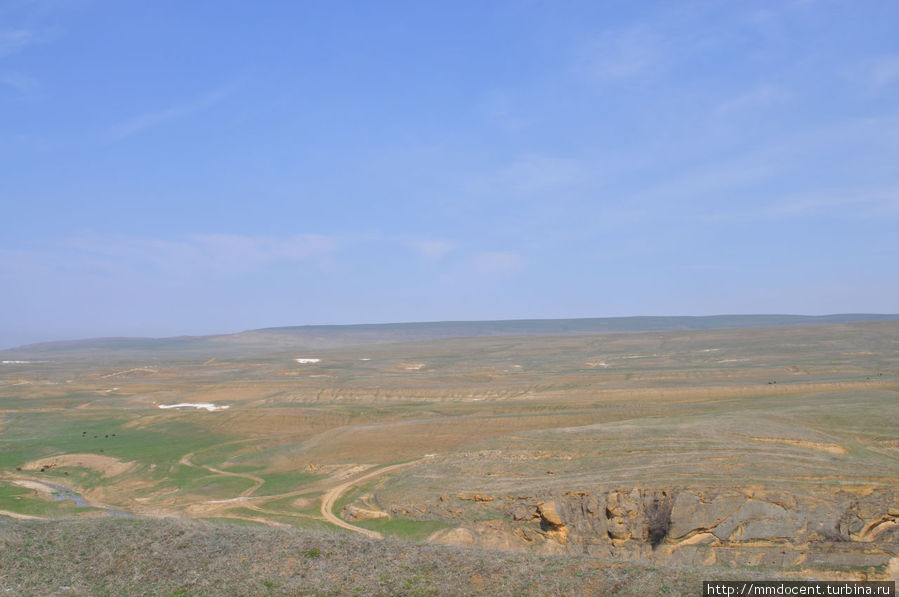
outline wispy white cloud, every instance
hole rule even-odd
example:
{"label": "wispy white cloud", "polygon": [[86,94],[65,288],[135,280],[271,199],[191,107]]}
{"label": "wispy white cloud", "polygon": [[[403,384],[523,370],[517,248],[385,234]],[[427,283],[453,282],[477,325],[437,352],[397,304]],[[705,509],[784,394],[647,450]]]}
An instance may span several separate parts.
{"label": "wispy white cloud", "polygon": [[582,177],[583,171],[578,161],[569,158],[543,154],[527,154],[519,157],[501,168],[488,182],[491,187],[525,193],[543,191],[577,182]]}
{"label": "wispy white cloud", "polygon": [[421,258],[431,261],[440,260],[449,254],[455,247],[455,243],[446,240],[438,239],[429,239],[427,240],[417,240],[408,242],[407,245],[415,251]]}
{"label": "wispy white cloud", "polygon": [[757,205],[724,211],[712,212],[695,216],[691,219],[708,222],[769,220],[782,220],[822,215],[838,216],[842,219],[861,219],[877,217],[892,216],[899,214],[899,186],[894,187],[847,189],[841,190],[797,193],[775,197],[768,197]]}
{"label": "wispy white cloud", "polygon": [[789,100],[791,96],[789,92],[781,87],[770,85],[762,85],[752,89],[723,101],[715,108],[715,113],[723,116],[743,112],[749,110],[760,109],[783,103]]}
{"label": "wispy white cloud", "polygon": [[8,87],[20,93],[29,91],[33,89],[37,86],[37,81],[33,78],[17,72],[6,72],[1,74],[0,75],[0,85]]}
{"label": "wispy white cloud", "polygon": [[675,209],[681,214],[691,202],[700,202],[711,197],[725,197],[737,190],[756,187],[786,172],[790,165],[773,153],[760,152],[736,157],[711,160],[652,185],[646,185],[628,197],[627,202],[631,207],[644,206],[644,213],[654,213],[650,207]]}
{"label": "wispy white cloud", "polygon": [[144,113],[114,125],[107,131],[107,136],[110,141],[118,141],[150,129],[184,117],[210,107],[220,102],[230,93],[230,89],[218,89],[192,100],[177,104],[161,110]]}
{"label": "wispy white cloud", "polygon": [[27,29],[0,30],[0,57],[7,56],[18,52],[30,45],[40,42],[41,38],[36,32]]}
{"label": "wispy white cloud", "polygon": [[507,131],[520,131],[528,127],[530,123],[528,119],[517,109],[510,93],[505,91],[497,90],[491,90],[484,98],[479,107],[481,111],[491,122],[496,124],[503,129]]}
{"label": "wispy white cloud", "polygon": [[223,273],[248,270],[273,261],[291,261],[296,262],[313,261],[329,254],[337,248],[337,241],[331,237],[314,234],[299,234],[284,238],[223,234],[211,234],[207,235],[197,235],[176,243],[158,241],[154,244],[163,257],[185,257],[196,266]]}
{"label": "wispy white cloud", "polygon": [[871,62],[867,68],[867,77],[871,88],[875,91],[879,91],[899,81],[899,54],[880,56],[873,60]]}
{"label": "wispy white cloud", "polygon": [[209,271],[221,274],[241,273],[275,261],[310,262],[327,256],[337,248],[338,243],[335,238],[314,234],[298,234],[286,238],[225,234],[193,235],[182,240],[148,240],[138,239],[131,245],[131,250],[161,268],[194,271]]}
{"label": "wispy white cloud", "polygon": [[8,249],[2,252],[4,263],[0,264],[0,269],[7,274],[37,269],[47,272],[86,274],[104,277],[118,277],[141,276],[149,272],[169,278],[215,275],[242,275],[274,262],[290,262],[317,267],[326,266],[329,258],[341,245],[340,240],[330,236],[314,234],[300,234],[284,237],[219,234],[194,235],[175,239],[164,239],[115,235],[105,236],[91,234],[65,240],[55,247],[39,249]]}
{"label": "wispy white cloud", "polygon": [[637,21],[608,28],[585,42],[578,44],[575,51],[573,67],[582,79],[603,83],[613,83],[659,75],[700,52],[706,53],[714,50],[724,40],[719,32],[709,25],[711,12],[701,3],[683,2],[662,4],[655,10],[649,10]]}
{"label": "wispy white cloud", "polygon": [[836,211],[839,210],[842,215],[844,208],[850,208],[856,217],[870,217],[899,211],[899,186],[890,188],[856,189],[806,195],[790,196],[774,201],[757,212],[758,216],[768,218],[797,217]]}
{"label": "wispy white cloud", "polygon": [[473,268],[477,273],[485,275],[500,275],[513,273],[522,270],[525,266],[524,260],[518,252],[505,250],[507,251],[487,251],[478,253],[473,256],[471,260],[471,264]]}
{"label": "wispy white cloud", "polygon": [[582,49],[578,62],[578,68],[588,79],[612,80],[629,78],[643,73],[655,66],[663,55],[661,38],[655,31],[645,26],[635,26],[625,29],[608,31],[589,43]]}
{"label": "wispy white cloud", "polygon": [[[890,190],[896,188],[894,180],[880,176],[882,184],[873,190],[870,177],[864,172],[878,170],[888,174],[889,157],[899,152],[899,113],[878,118],[854,119],[779,135],[751,146],[745,151],[705,155],[688,168],[679,169],[676,174],[642,185],[638,190],[621,196],[621,202],[633,208],[643,207],[655,217],[716,221],[753,217],[786,217],[803,209],[837,209],[838,203],[829,198],[837,194],[843,197],[870,197],[854,216],[861,217],[877,212],[892,213]],[[836,184],[842,189],[838,194],[833,191]],[[779,192],[779,185],[792,190]],[[855,168],[860,172],[847,177]]]}

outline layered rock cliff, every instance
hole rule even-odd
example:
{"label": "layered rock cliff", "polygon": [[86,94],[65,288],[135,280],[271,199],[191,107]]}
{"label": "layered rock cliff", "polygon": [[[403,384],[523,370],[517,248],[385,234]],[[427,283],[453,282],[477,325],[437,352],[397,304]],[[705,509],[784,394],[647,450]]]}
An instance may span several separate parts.
{"label": "layered rock cliff", "polygon": [[[393,515],[433,517],[439,515],[456,526],[436,533],[431,540],[442,543],[458,543],[485,547],[563,553],[582,553],[622,559],[644,559],[698,565],[767,566],[790,569],[826,569],[867,578],[886,578],[890,566],[899,567],[899,492],[883,488],[803,495],[748,487],[720,489],[686,488],[637,488],[593,491],[540,493],[530,496],[457,496],[424,508],[393,505]],[[471,521],[472,507],[477,507],[483,520]]]}

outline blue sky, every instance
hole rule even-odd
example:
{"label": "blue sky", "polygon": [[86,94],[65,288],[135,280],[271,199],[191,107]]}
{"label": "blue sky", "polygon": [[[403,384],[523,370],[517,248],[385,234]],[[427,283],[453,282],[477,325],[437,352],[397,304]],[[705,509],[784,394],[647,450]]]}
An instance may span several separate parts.
{"label": "blue sky", "polygon": [[36,341],[98,336],[204,334],[280,325],[470,319],[736,313],[898,312],[899,301],[899,2],[884,1],[662,2],[561,1],[425,2],[299,2],[2,0],[0,15],[0,348]]}

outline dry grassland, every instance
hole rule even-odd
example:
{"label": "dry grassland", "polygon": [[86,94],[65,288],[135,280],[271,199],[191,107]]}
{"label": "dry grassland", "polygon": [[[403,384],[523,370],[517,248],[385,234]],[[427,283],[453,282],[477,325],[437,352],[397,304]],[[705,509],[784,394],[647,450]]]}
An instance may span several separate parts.
{"label": "dry grassland", "polygon": [[[806,326],[619,334],[463,338],[370,344],[336,344],[316,351],[278,348],[246,355],[167,351],[59,352],[39,363],[2,366],[0,377],[0,515],[48,518],[96,517],[110,507],[140,516],[224,519],[312,530],[334,529],[334,518],[367,534],[469,546],[690,567],[708,565],[770,568],[789,575],[816,574],[836,578],[887,578],[895,564],[899,537],[899,323],[887,321]],[[74,490],[95,508],[77,508],[15,483],[44,481]],[[215,404],[228,410],[158,407],[179,403]]]}

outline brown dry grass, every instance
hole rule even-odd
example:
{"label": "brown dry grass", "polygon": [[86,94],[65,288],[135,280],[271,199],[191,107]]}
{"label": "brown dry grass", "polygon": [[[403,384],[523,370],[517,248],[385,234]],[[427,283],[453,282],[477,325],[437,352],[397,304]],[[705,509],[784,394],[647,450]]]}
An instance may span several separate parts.
{"label": "brown dry grass", "polygon": [[[386,466],[436,453],[436,457],[379,479],[368,489],[384,511],[419,514],[430,505],[444,503],[462,513],[446,522],[451,525],[508,513],[488,510],[509,496],[622,487],[753,487],[802,492],[897,487],[895,419],[899,414],[899,322],[869,324],[637,334],[476,338],[340,347],[314,352],[323,362],[298,366],[295,351],[239,356],[187,356],[174,352],[137,354],[102,362],[89,356],[0,373],[0,405],[4,436],[0,457],[7,475],[21,465],[102,449],[79,436],[87,426],[121,431],[115,442],[102,443],[103,454],[138,464],[126,474],[107,479],[86,471],[63,480],[96,501],[139,512],[251,517],[275,524],[309,524],[323,493],[342,483],[337,466]],[[158,403],[210,402],[231,407],[223,411],[159,411]],[[496,495],[490,504],[455,503],[458,492]],[[419,518],[445,517],[445,510],[433,508]],[[56,467],[43,474],[52,481]]]}
{"label": "brown dry grass", "polygon": [[645,564],[566,556],[548,556],[371,540],[351,534],[330,534],[170,520],[97,519],[78,521],[42,522],[0,521],[0,593],[22,595],[502,595],[698,595],[702,579],[775,578],[771,572],[688,568],[664,569]]}

